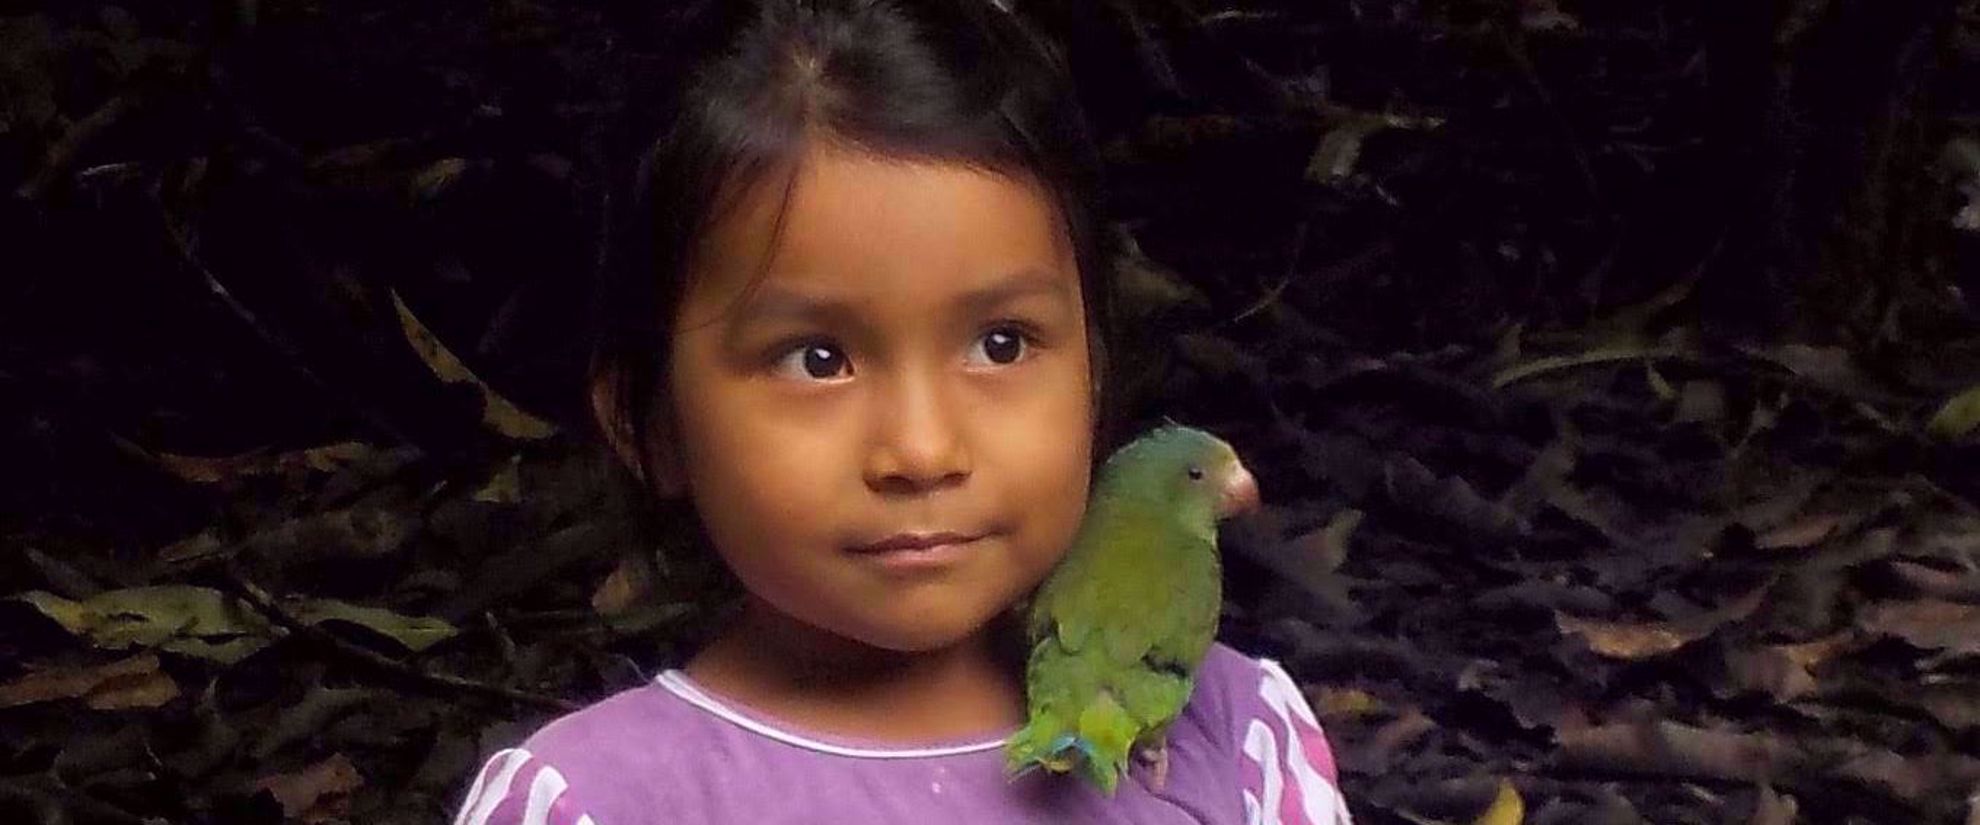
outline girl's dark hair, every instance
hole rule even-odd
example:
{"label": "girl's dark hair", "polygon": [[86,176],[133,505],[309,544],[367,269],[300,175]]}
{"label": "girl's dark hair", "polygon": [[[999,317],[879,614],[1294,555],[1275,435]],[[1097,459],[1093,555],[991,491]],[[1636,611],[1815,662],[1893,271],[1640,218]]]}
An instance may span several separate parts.
{"label": "girl's dark hair", "polygon": [[956,163],[1038,183],[1050,194],[1072,242],[1083,291],[1096,396],[1095,462],[1112,450],[1119,411],[1116,371],[1106,361],[1115,345],[1113,239],[1102,217],[1099,162],[1060,51],[1001,0],[689,0],[663,25],[656,73],[670,84],[649,94],[637,89],[639,107],[662,113],[659,138],[643,149],[630,191],[613,206],[603,276],[594,307],[595,335],[590,370],[594,380],[616,380],[614,410],[635,444],[640,477],[650,480],[648,419],[662,382],[666,344],[699,236],[744,194],[770,184],[788,200],[797,157],[813,141],[909,162]]}

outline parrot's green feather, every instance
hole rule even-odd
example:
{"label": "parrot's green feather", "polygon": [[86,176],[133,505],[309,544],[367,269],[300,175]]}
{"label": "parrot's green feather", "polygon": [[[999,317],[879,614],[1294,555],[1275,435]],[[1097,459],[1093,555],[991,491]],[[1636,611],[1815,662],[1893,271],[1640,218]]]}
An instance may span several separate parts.
{"label": "parrot's green feather", "polygon": [[1054,772],[1077,771],[1111,795],[1137,748],[1160,746],[1168,728],[1187,703],[1194,686],[1194,673],[1214,639],[1221,598],[1220,573],[1215,543],[1214,492],[1187,471],[1237,460],[1228,445],[1203,432],[1181,427],[1163,427],[1121,449],[1103,466],[1075,543],[1033,600],[1028,626],[1033,645],[1026,674],[1029,721],[1007,744],[1007,766],[1016,774],[1038,767]]}

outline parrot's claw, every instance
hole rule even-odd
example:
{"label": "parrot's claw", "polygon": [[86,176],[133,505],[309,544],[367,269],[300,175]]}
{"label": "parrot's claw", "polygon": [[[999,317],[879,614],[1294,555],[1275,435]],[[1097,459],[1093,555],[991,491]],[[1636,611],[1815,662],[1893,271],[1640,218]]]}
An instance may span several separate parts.
{"label": "parrot's claw", "polygon": [[1145,746],[1137,751],[1137,756],[1140,760],[1150,764],[1153,772],[1151,779],[1151,790],[1160,791],[1165,787],[1168,764],[1166,742],[1156,744]]}

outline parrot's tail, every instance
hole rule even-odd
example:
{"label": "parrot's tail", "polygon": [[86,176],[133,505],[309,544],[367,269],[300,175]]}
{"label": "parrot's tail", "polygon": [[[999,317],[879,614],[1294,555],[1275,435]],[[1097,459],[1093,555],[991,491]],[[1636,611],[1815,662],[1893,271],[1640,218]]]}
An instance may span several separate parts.
{"label": "parrot's tail", "polygon": [[1070,725],[1053,714],[1040,714],[1010,738],[1006,746],[1007,770],[1014,777],[1041,767],[1052,773],[1063,773],[1071,770],[1078,755],[1080,741]]}
{"label": "parrot's tail", "polygon": [[1014,778],[1041,767],[1051,773],[1065,773],[1077,769],[1091,782],[1110,796],[1127,768],[1128,752],[1134,737],[1132,723],[1123,709],[1107,695],[1082,710],[1076,721],[1064,719],[1053,713],[1037,714],[1027,726],[1014,734],[1007,744],[1007,770]]}

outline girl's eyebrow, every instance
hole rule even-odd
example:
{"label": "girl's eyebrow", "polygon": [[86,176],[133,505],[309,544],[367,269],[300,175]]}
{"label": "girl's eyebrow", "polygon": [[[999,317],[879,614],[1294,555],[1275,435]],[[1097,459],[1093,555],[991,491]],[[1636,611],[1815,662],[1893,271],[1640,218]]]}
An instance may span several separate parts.
{"label": "girl's eyebrow", "polygon": [[[800,289],[774,284],[765,284],[737,315],[736,327],[784,319],[815,322],[850,320],[854,312],[850,303],[826,296],[810,294]],[[981,314],[989,309],[1018,299],[1035,295],[1069,299],[1070,279],[1059,278],[1044,269],[1026,268],[998,282],[963,294],[955,302],[959,312],[966,315]]]}

